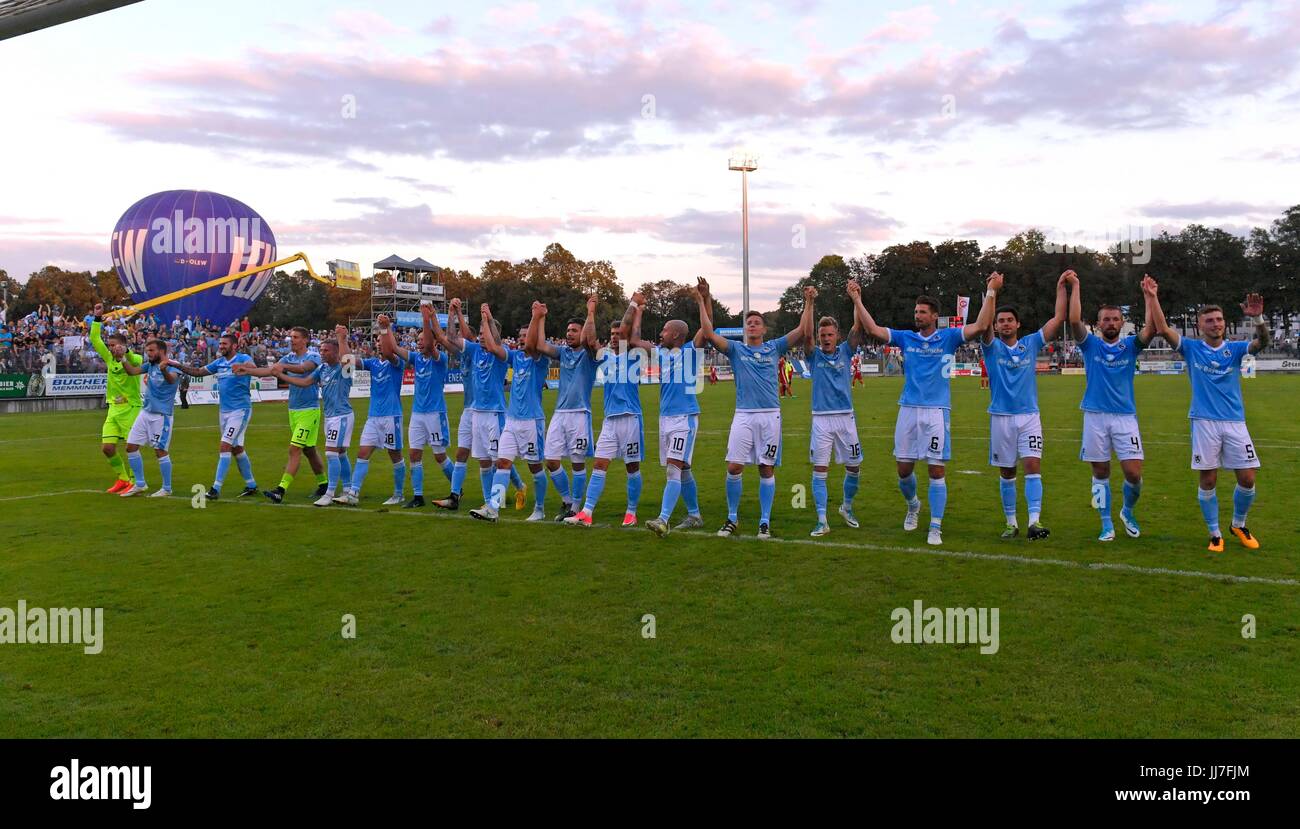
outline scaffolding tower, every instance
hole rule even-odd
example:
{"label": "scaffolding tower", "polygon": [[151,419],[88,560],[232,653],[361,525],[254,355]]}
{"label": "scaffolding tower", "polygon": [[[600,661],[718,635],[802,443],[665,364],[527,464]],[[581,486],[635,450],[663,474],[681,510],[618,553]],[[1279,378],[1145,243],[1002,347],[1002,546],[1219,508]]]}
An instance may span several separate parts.
{"label": "scaffolding tower", "polygon": [[445,314],[447,310],[445,287],[442,281],[442,269],[419,257],[409,261],[394,254],[378,262],[373,263],[374,275],[371,286],[371,304],[368,316],[360,316],[350,321],[351,327],[366,326],[373,328],[379,315],[385,314],[399,327],[420,327],[420,304],[430,304],[436,313]]}

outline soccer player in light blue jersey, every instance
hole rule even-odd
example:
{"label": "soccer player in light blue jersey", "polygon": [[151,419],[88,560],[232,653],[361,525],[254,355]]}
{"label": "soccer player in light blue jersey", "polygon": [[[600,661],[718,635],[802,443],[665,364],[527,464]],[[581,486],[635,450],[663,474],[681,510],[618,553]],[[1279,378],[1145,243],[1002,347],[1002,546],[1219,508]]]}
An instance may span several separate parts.
{"label": "soccer player in light blue jersey", "polygon": [[243,498],[259,494],[250,461],[244,446],[245,435],[252,416],[250,377],[235,373],[234,367],[241,364],[252,364],[252,357],[238,352],[238,335],[227,331],[218,341],[218,356],[203,367],[190,367],[175,361],[169,361],[169,365],[192,377],[215,376],[217,381],[220,438],[219,457],[213,484],[205,495],[210,500],[218,500],[233,457],[245,482],[245,488],[237,497]]}
{"label": "soccer player in light blue jersey", "polygon": [[854,307],[864,332],[875,339],[900,349],[904,359],[904,386],[895,433],[895,449],[900,490],[907,504],[903,528],[908,531],[918,528],[920,505],[914,468],[920,459],[928,463],[930,522],[927,542],[932,545],[942,545],[942,523],[947,497],[945,468],[950,456],[950,382],[957,347],[982,335],[991,325],[997,294],[1004,280],[996,271],[988,279],[985,297],[976,321],[961,328],[938,328],[939,308],[937,300],[927,296],[918,297],[914,309],[915,330],[888,329],[876,324],[858,296]]}
{"label": "soccer player in light blue jersey", "polygon": [[[282,477],[276,487],[262,492],[272,503],[281,503],[297,473],[303,456],[307,458],[317,483],[314,499],[324,495],[327,481],[325,467],[316,448],[319,437],[320,412],[318,390],[313,386],[306,388],[291,386],[289,390],[288,409],[291,431],[288,457]],[[309,375],[320,363],[320,354],[310,347],[310,331],[298,325],[290,330],[290,352],[282,357],[276,365],[258,368],[245,363],[234,369],[238,373],[259,377],[280,376],[281,371],[299,375]]]}
{"label": "soccer player in light blue jersey", "polygon": [[[666,479],[659,516],[646,522],[646,528],[661,538],[670,533],[669,521],[679,499],[684,501],[687,515],[674,529],[692,529],[704,526],[698,502],[698,490],[691,467],[699,426],[699,392],[703,389],[704,369],[702,358],[703,329],[698,330],[693,341],[688,341],[689,327],[683,320],[675,319],[665,322],[657,348],[659,387],[659,448],[660,464],[665,467]],[[657,353],[655,344],[636,336],[640,332],[635,330],[630,346],[646,354]],[[692,292],[698,294],[698,286]]]}
{"label": "soccer player in light blue jersey", "polygon": [[545,388],[550,359],[538,349],[537,342],[543,335],[543,321],[547,312],[546,305],[534,301],[529,325],[518,343],[523,348],[511,349],[498,344],[496,348],[505,353],[511,368],[511,391],[504,424],[501,429],[491,496],[482,508],[470,511],[471,517],[492,522],[496,521],[503,506],[514,460],[519,457],[527,463],[534,480],[535,506],[527,521],[545,520],[544,503],[547,477],[542,464],[546,428],[542,404],[542,393]]}
{"label": "soccer player in light blue jersey", "polygon": [[1092,503],[1101,518],[1100,542],[1108,542],[1116,539],[1111,507],[1110,462],[1112,452],[1119,460],[1123,476],[1123,501],[1119,516],[1127,534],[1135,539],[1141,535],[1135,511],[1142,487],[1143,450],[1136,409],[1134,379],[1139,355],[1155,335],[1151,304],[1147,302],[1144,327],[1137,334],[1120,337],[1124,322],[1123,310],[1118,305],[1104,304],[1098,308],[1096,335],[1082,321],[1081,291],[1077,274],[1068,269],[1061,277],[1070,288],[1069,323],[1084,361],[1086,385],[1080,408],[1084,411],[1083,430],[1080,458],[1092,467]]}
{"label": "soccer player in light blue jersey", "polygon": [[155,338],[146,344],[144,361],[137,365],[127,358],[121,361],[122,369],[131,376],[147,375],[143,405],[132,426],[127,438],[127,457],[134,475],[135,485],[119,493],[121,497],[131,497],[147,491],[143,461],[139,451],[142,444],[153,446],[159,465],[163,485],[150,497],[168,497],[172,492],[172,460],[168,452],[172,431],[172,420],[175,397],[180,374],[172,371],[167,359],[168,350],[165,341]]}
{"label": "soccer player in light blue jersey", "polygon": [[981,344],[991,395],[988,411],[990,415],[990,448],[989,463],[1000,470],[999,487],[1006,523],[1001,538],[1010,540],[1019,534],[1016,478],[1018,461],[1023,465],[1025,476],[1024,486],[1028,515],[1028,540],[1033,541],[1047,538],[1051,533],[1041,522],[1044,489],[1041,474],[1043,432],[1037,398],[1037,354],[1057,335],[1065,321],[1067,306],[1067,284],[1064,275],[1058,280],[1054,314],[1039,330],[1021,338],[1019,312],[1011,305],[995,307],[993,327],[982,335]]}
{"label": "soccer player in light blue jersey", "polygon": [[410,469],[413,498],[405,504],[405,508],[419,508],[425,505],[423,494],[424,477],[423,452],[426,445],[432,449],[435,461],[450,483],[454,466],[447,453],[450,442],[450,430],[444,391],[449,363],[448,353],[441,349],[436,315],[431,305],[421,303],[422,325],[417,350],[409,350],[395,344],[395,354],[411,364],[414,371],[414,396],[408,434]]}
{"label": "soccer player in light blue jersey", "polygon": [[1237,482],[1233,498],[1233,515],[1230,531],[1247,549],[1259,549],[1260,543],[1246,526],[1247,515],[1255,497],[1255,480],[1260,461],[1246,425],[1240,381],[1243,358],[1261,351],[1271,340],[1260,294],[1249,294],[1241,307],[1244,314],[1255,326],[1254,337],[1248,341],[1225,341],[1226,324],[1222,307],[1214,305],[1201,306],[1197,315],[1201,339],[1186,338],[1168,325],[1158,301],[1158,284],[1149,277],[1142,286],[1157,329],[1186,360],[1192,391],[1190,411],[1192,446],[1192,468],[1199,472],[1198,501],[1210,535],[1209,551],[1224,552],[1224,542],[1220,528],[1217,492],[1217,474],[1220,466],[1234,470]]}
{"label": "soccer player in light blue jersey", "polygon": [[[576,505],[585,498],[586,460],[594,456],[591,398],[596,373],[598,342],[594,321],[599,297],[593,294],[586,299],[586,320],[570,319],[566,326],[564,346],[557,346],[547,343],[543,334],[535,344],[539,351],[558,363],[560,368],[558,398],[545,438],[545,463],[550,479],[561,499],[561,508],[555,520],[562,521],[576,514]],[[572,481],[565,473],[561,462],[567,458],[571,465]]]}
{"label": "soccer player in light blue jersey", "polygon": [[[803,324],[783,336],[765,342],[766,326],[761,312],[750,310],[743,321],[743,341],[731,340],[718,335],[713,328],[708,308],[710,304],[709,286],[705,280],[699,278],[697,295],[704,337],[718,350],[728,355],[734,374],[736,408],[728,439],[726,492],[728,504],[728,518],[716,534],[721,537],[732,537],[738,533],[738,511],[743,489],[743,473],[746,466],[757,464],[760,478],[759,487],[760,514],[757,538],[764,541],[770,538],[771,512],[776,492],[775,469],[781,462],[782,430],[778,388],[778,361],[789,349],[798,347],[804,340]],[[805,286],[803,316],[810,315],[814,288]]]}
{"label": "soccer player in light blue jersey", "polygon": [[[838,513],[849,527],[857,529],[860,525],[851,508],[857,492],[863,455],[851,398],[854,355],[863,341],[861,327],[856,316],[847,341],[841,338],[839,323],[832,315],[820,318],[814,333],[811,303],[804,318],[806,350],[812,377],[812,421],[810,433],[810,460],[813,466],[812,483],[817,522],[810,535],[818,538],[829,534],[827,478],[833,451],[835,460],[846,467]],[[860,286],[852,279],[847,286],[848,295],[860,297]]]}
{"label": "soccer player in light blue jersey", "polygon": [[349,349],[347,328],[339,324],[335,329],[335,338],[323,340],[320,346],[321,363],[311,374],[304,377],[288,373],[282,365],[277,367],[278,376],[289,385],[302,388],[318,387],[324,419],[328,477],[325,492],[313,503],[323,508],[333,503],[351,503],[344,495],[334,496],[335,488],[341,486],[345,493],[351,481],[351,466],[348,456],[355,417],[349,399],[354,374],[355,360]]}
{"label": "soccer player in light blue jersey", "polygon": [[357,462],[341,503],[357,504],[368,471],[369,459],[375,449],[382,448],[388,453],[392,465],[393,495],[382,503],[386,506],[402,505],[405,476],[405,465],[403,455],[401,385],[406,362],[399,354],[388,315],[380,314],[377,318],[378,333],[377,340],[379,355],[362,360],[358,365],[368,371],[370,376],[370,395],[367,419],[360,440]]}
{"label": "soccer player in light blue jersey", "polygon": [[601,431],[595,447],[593,470],[582,508],[563,522],[571,526],[592,526],[594,510],[603,492],[610,462],[616,458],[623,461],[627,477],[626,484],[627,501],[622,527],[632,527],[638,523],[637,511],[642,490],[641,462],[644,456],[644,425],[640,397],[640,385],[646,366],[647,354],[630,348],[629,343],[633,337],[640,338],[640,323],[643,307],[638,301],[640,295],[636,293],[622,319],[612,324],[608,345],[597,361],[604,371],[603,395],[604,405],[604,418]]}

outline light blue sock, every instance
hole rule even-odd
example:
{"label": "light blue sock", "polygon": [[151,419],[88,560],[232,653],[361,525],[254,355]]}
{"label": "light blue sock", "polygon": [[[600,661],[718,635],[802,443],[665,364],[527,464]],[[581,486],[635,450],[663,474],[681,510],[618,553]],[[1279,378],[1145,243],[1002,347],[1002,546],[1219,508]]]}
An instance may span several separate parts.
{"label": "light blue sock", "polygon": [[1028,512],[1028,518],[1031,525],[1039,521],[1041,513],[1044,487],[1041,474],[1026,474],[1025,479],[1025,490]]}
{"label": "light blue sock", "polygon": [[350,487],[353,493],[359,493],[362,487],[368,472],[369,460],[359,458],[354,467],[350,480]]}
{"label": "light blue sock", "polygon": [[1017,525],[1017,490],[1015,478],[1005,478],[999,477],[1000,494],[1006,520],[1009,525]]}
{"label": "light blue sock", "polygon": [[238,469],[244,480],[246,487],[253,488],[257,487],[252,468],[251,461],[246,450],[237,455],[235,458]]}
{"label": "light blue sock", "polygon": [[684,469],[682,472],[681,482],[682,486],[681,491],[682,498],[687,509],[688,514],[694,516],[699,516],[700,512],[698,500],[698,488],[697,483],[693,476],[693,472],[689,469]]}
{"label": "light blue sock", "polygon": [[600,498],[605,486],[606,478],[606,471],[597,469],[592,471],[589,483],[586,488],[585,499],[585,503],[583,509],[588,515],[594,514],[594,509]]}
{"label": "light blue sock", "polygon": [[1255,498],[1255,489],[1253,485],[1249,490],[1237,485],[1234,491],[1233,501],[1234,509],[1232,527],[1245,527],[1248,512]]}
{"label": "light blue sock", "polygon": [[585,497],[587,485],[587,471],[585,466],[581,469],[574,469],[573,475],[571,495],[573,504],[577,505],[583,502]]}
{"label": "light blue sock", "polygon": [[232,457],[231,452],[220,452],[214,480],[213,487],[217,492],[221,491],[223,484],[231,463]]}
{"label": "light blue sock", "polygon": [[338,483],[340,478],[341,466],[338,453],[327,452],[327,492],[331,494],[335,492],[335,488]]}
{"label": "light blue sock", "polygon": [[846,471],[843,486],[843,503],[851,507],[859,488],[860,477],[859,473]]}
{"label": "light blue sock", "polygon": [[490,466],[486,468],[480,467],[480,480],[484,503],[490,505],[492,501],[492,497],[493,483],[495,475],[495,468]]}
{"label": "light blue sock", "polygon": [[635,514],[639,505],[639,501],[642,493],[643,479],[639,469],[637,472],[628,474],[627,479],[627,512]]}
{"label": "light blue sock", "polygon": [[941,478],[937,479],[930,479],[928,493],[931,520],[929,525],[935,529],[941,526],[946,506],[947,492],[946,479]]}
{"label": "light blue sock", "polygon": [[552,484],[561,498],[562,504],[568,505],[572,505],[574,500],[571,495],[568,477],[562,465],[549,473]]}
{"label": "light blue sock", "polygon": [[544,511],[545,500],[547,488],[547,481],[548,477],[544,468],[533,474],[534,491],[535,499],[535,510]]}
{"label": "light blue sock", "polygon": [[726,480],[726,495],[728,507],[728,517],[730,521],[734,523],[738,521],[738,510],[743,490],[743,479],[742,475],[735,475],[728,473]]}
{"label": "light blue sock", "polygon": [[682,469],[670,463],[666,468],[667,479],[664,487],[659,517],[661,521],[667,522],[674,510],[682,489]]}
{"label": "light blue sock", "polygon": [[423,496],[424,471],[423,460],[419,461],[413,461],[411,464],[411,476],[412,490],[414,495],[419,496]]}
{"label": "light blue sock", "polygon": [[1092,505],[1099,513],[1104,530],[1113,529],[1113,524],[1111,512],[1111,491],[1109,479],[1100,479],[1093,477],[1092,482]]}
{"label": "light blue sock", "polygon": [[394,495],[400,498],[403,494],[406,473],[406,467],[404,461],[400,461],[392,465],[394,488]]}
{"label": "light blue sock", "polygon": [[524,488],[524,483],[520,474],[514,466],[512,465],[509,470],[509,481],[515,488],[520,490]]}
{"label": "light blue sock", "polygon": [[147,487],[145,477],[143,460],[139,450],[127,453],[127,458],[137,486],[143,487]]}
{"label": "light blue sock", "polygon": [[769,478],[760,478],[759,495],[761,515],[760,523],[770,523],[770,518],[776,490],[776,483],[774,475]]}
{"label": "light blue sock", "polygon": [[443,461],[440,464],[440,469],[449,482],[452,480],[454,468],[454,462],[448,457],[444,457]]}
{"label": "light blue sock", "polygon": [[353,468],[349,456],[345,451],[338,454],[340,470],[339,483],[345,489],[350,488],[353,478]]}
{"label": "light blue sock", "polygon": [[458,496],[462,493],[464,481],[467,471],[467,464],[463,462],[457,461],[454,465],[451,478],[451,492]]}
{"label": "light blue sock", "polygon": [[1131,512],[1140,498],[1141,490],[1142,486],[1141,479],[1135,484],[1130,482],[1126,479],[1123,484],[1123,505],[1125,509]]}
{"label": "light blue sock", "polygon": [[494,509],[499,510],[503,508],[509,483],[514,473],[513,466],[508,469],[497,469],[492,478],[490,506]]}
{"label": "light blue sock", "polygon": [[[827,473],[814,470],[812,474],[812,488],[818,520],[821,522],[826,522],[828,496],[827,479]],[[760,485],[760,494],[762,493],[762,489]]]}
{"label": "light blue sock", "polygon": [[1206,490],[1198,488],[1198,498],[1203,517],[1211,536],[1221,536],[1219,521],[1217,490]]}
{"label": "light blue sock", "polygon": [[909,505],[916,500],[918,484],[914,473],[904,478],[899,478],[899,488],[905,500]]}
{"label": "light blue sock", "polygon": [[172,461],[170,455],[158,459],[160,469],[160,473],[162,480],[162,488],[167,491],[172,491]]}

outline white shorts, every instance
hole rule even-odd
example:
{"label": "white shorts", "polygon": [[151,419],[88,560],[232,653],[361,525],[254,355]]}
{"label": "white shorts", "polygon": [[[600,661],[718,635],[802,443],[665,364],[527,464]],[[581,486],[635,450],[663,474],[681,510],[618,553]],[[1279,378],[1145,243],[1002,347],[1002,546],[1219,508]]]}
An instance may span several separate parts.
{"label": "white shorts", "polygon": [[810,438],[810,459],[813,466],[827,466],[830,462],[833,448],[836,462],[850,466],[860,465],[862,461],[862,451],[854,413],[841,413],[837,414],[813,414]]}
{"label": "white shorts", "polygon": [[989,462],[991,466],[1005,468],[1014,467],[1020,458],[1042,458],[1043,432],[1039,413],[1011,415],[997,414],[990,414],[990,445]]}
{"label": "white shorts", "polygon": [[1120,461],[1144,459],[1137,417],[1134,415],[1084,411],[1082,444],[1079,457],[1082,461],[1098,463],[1110,461],[1112,452]]}
{"label": "white shorts", "polygon": [[476,459],[495,461],[498,456],[499,440],[502,427],[504,423],[504,416],[502,412],[473,410],[472,414],[471,433],[471,456]]}
{"label": "white shorts", "polygon": [[341,448],[346,451],[350,446],[355,419],[354,414],[350,413],[342,416],[326,416],[325,421],[325,445],[327,449],[334,448]]}
{"label": "white shorts", "polygon": [[138,446],[149,445],[156,449],[166,451],[169,447],[172,430],[172,416],[149,412],[142,409],[138,414],[131,428],[126,443]]}
{"label": "white shorts", "polygon": [[447,413],[443,412],[432,412],[412,413],[408,427],[408,446],[412,449],[422,449],[427,446],[438,452],[445,453],[450,442],[450,431]]}
{"label": "white shorts", "polygon": [[469,449],[472,445],[472,421],[473,409],[467,409],[462,411],[458,424],[457,437],[457,449]]}
{"label": "white shorts", "polygon": [[621,459],[626,463],[640,463],[644,455],[644,429],[642,416],[638,414],[624,414],[604,418],[602,429],[595,450],[595,457],[608,460]]}
{"label": "white shorts", "polygon": [[543,456],[546,427],[544,417],[533,420],[518,419],[507,417],[500,434],[497,458],[512,461],[518,458],[534,463],[540,462]]}
{"label": "white shorts", "polygon": [[234,447],[240,447],[244,445],[246,431],[252,415],[252,409],[245,410],[223,410],[219,412],[219,420],[221,435],[220,441]]}
{"label": "white shorts", "polygon": [[403,449],[402,443],[401,418],[397,416],[372,416],[367,418],[361,437],[360,445],[380,448],[391,451],[399,451]]}
{"label": "white shorts", "polygon": [[925,460],[929,464],[941,466],[950,459],[950,411],[944,408],[900,406],[896,424],[894,455],[899,461],[912,461]]}
{"label": "white shorts", "polygon": [[591,413],[586,411],[567,410],[554,412],[545,437],[545,459],[550,460],[562,460],[567,458],[574,463],[582,463],[594,454],[594,442]]}
{"label": "white shorts", "polygon": [[1261,465],[1245,423],[1236,421],[1224,421],[1193,419],[1191,423],[1192,447],[1192,470],[1207,470],[1220,468],[1235,469],[1257,468]]}
{"label": "white shorts", "polygon": [[780,466],[782,447],[781,416],[780,411],[736,411],[729,433],[726,462],[731,464]]}
{"label": "white shorts", "polygon": [[667,466],[670,459],[680,461],[687,467],[691,466],[698,430],[698,414],[661,416],[659,420],[659,461],[661,466]]}

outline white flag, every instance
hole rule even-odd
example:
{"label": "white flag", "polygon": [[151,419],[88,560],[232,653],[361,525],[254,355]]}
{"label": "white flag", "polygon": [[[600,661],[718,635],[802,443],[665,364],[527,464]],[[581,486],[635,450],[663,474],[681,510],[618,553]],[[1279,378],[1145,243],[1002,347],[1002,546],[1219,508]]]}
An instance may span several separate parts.
{"label": "white flag", "polygon": [[957,316],[961,319],[963,327],[967,322],[970,303],[970,296],[957,296]]}

